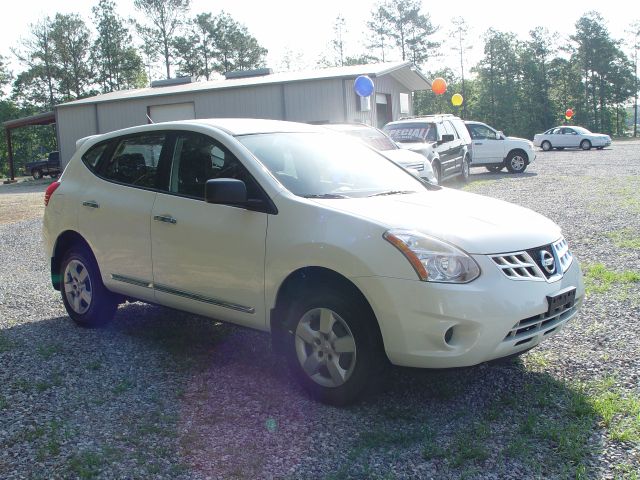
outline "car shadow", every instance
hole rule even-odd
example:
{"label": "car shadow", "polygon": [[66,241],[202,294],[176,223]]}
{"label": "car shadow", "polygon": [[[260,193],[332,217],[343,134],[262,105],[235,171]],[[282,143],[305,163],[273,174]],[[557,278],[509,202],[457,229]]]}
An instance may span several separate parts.
{"label": "car shadow", "polygon": [[[119,463],[126,463],[146,451],[143,463],[158,464],[157,436],[138,434],[149,429],[150,410],[154,412],[153,420],[167,430],[171,447],[162,451],[166,461],[182,464],[184,477],[249,477],[282,476],[299,477],[371,478],[370,459],[377,457],[376,475],[383,476],[405,469],[408,461],[416,472],[437,472],[436,476],[457,477],[472,467],[516,469],[523,476],[536,476],[535,465],[544,464],[547,475],[556,475],[553,465],[561,465],[570,476],[604,449],[600,441],[585,441],[594,434],[594,411],[580,388],[546,371],[530,367],[530,353],[515,361],[448,370],[429,370],[389,367],[383,380],[357,404],[342,409],[324,405],[309,397],[291,376],[281,355],[274,354],[267,334],[152,305],[130,302],[120,307],[113,322],[100,329],[79,328],[66,315],[28,322],[1,331],[0,350],[3,365],[0,399],[13,406],[10,415],[0,418],[0,432],[17,420],[45,426],[59,414],[69,426],[65,446],[92,444],[95,451],[120,451]],[[15,440],[12,451],[40,447],[40,439]],[[48,462],[64,464],[64,453],[56,449],[46,452]]]}

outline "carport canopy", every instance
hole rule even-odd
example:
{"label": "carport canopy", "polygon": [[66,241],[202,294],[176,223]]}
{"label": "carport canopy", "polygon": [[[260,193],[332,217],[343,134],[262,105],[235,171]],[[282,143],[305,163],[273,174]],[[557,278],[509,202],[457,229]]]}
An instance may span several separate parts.
{"label": "carport canopy", "polygon": [[44,113],[18,119],[7,121],[2,124],[5,129],[7,142],[8,155],[10,174],[10,180],[15,181],[14,163],[11,134],[12,130],[28,126],[41,125],[48,125],[56,123],[55,114],[53,111]]}

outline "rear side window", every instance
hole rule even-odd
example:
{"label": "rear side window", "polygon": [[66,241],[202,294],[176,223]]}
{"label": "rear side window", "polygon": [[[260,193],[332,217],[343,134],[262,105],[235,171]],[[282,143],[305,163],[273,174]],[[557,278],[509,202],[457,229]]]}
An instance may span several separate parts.
{"label": "rear side window", "polygon": [[444,130],[445,130],[447,134],[453,135],[454,139],[458,139],[459,137],[458,133],[457,132],[453,126],[450,121],[445,121],[443,122]]}
{"label": "rear side window", "polygon": [[125,138],[120,140],[116,146],[114,152],[108,162],[104,163],[101,169],[101,175],[108,179],[129,185],[147,188],[158,188],[158,167],[165,138],[165,133],[149,133]]}
{"label": "rear side window", "polygon": [[90,170],[95,171],[96,168],[100,160],[107,149],[109,142],[104,142],[94,146],[87,151],[82,157],[82,159],[85,164]]}
{"label": "rear side window", "polygon": [[[467,143],[471,143],[471,139],[468,131],[465,126],[463,122],[457,119],[456,119],[451,122],[457,133],[459,137],[460,138]],[[495,135],[494,133],[494,137],[495,139]]]}

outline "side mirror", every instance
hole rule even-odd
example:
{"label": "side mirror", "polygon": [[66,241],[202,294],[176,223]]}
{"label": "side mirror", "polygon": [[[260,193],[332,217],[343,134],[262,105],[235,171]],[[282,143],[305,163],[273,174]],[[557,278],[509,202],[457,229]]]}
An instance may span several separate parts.
{"label": "side mirror", "polygon": [[206,182],[205,191],[205,202],[216,204],[239,205],[247,205],[247,192],[245,183],[240,180],[228,178],[222,178],[220,179],[211,179]]}
{"label": "side mirror", "polygon": [[454,139],[454,135],[450,134],[443,134],[439,143],[445,143],[452,142]]}
{"label": "side mirror", "polygon": [[496,135],[496,139],[500,140],[504,140],[505,138],[504,132],[502,131],[498,131]]}

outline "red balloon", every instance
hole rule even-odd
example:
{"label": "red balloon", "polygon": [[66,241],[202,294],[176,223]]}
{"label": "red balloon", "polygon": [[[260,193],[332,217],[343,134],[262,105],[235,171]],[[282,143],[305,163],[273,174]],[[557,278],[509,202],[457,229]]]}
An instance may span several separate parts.
{"label": "red balloon", "polygon": [[565,115],[569,120],[574,114],[574,111],[570,108],[566,110]]}
{"label": "red balloon", "polygon": [[440,77],[436,77],[432,82],[432,90],[436,95],[440,95],[445,93],[447,89],[447,85],[446,81],[442,78]]}

